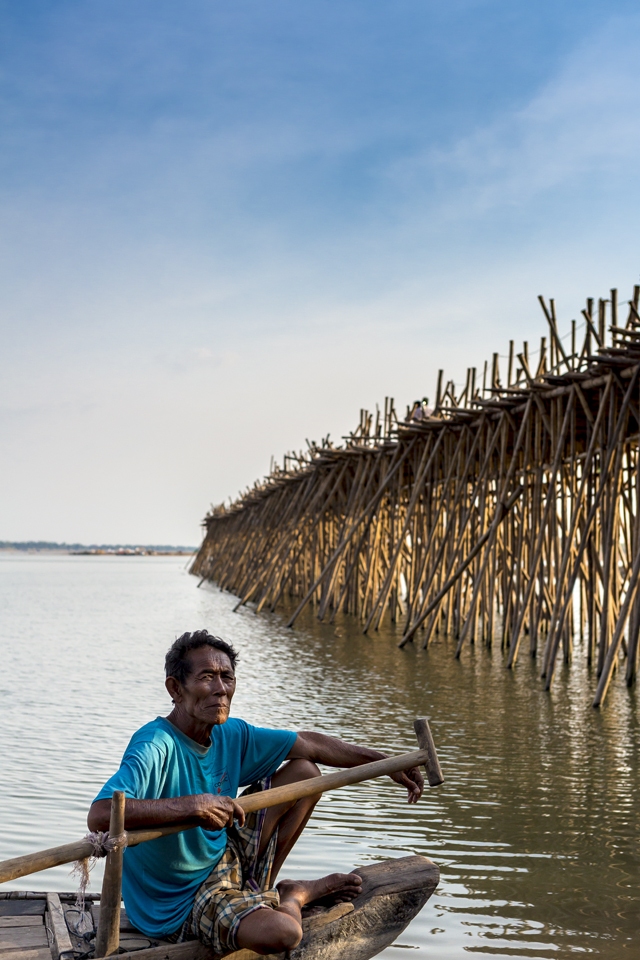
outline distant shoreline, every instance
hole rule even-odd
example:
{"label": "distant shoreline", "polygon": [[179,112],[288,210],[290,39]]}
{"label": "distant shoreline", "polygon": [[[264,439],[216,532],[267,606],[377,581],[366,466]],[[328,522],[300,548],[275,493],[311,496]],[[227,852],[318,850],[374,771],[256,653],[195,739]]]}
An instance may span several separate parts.
{"label": "distant shoreline", "polygon": [[124,544],[85,544],[75,543],[71,544],[42,541],[28,541],[20,542],[0,541],[0,552],[11,553],[31,554],[50,553],[83,556],[189,556],[195,553],[198,548],[189,546]]}

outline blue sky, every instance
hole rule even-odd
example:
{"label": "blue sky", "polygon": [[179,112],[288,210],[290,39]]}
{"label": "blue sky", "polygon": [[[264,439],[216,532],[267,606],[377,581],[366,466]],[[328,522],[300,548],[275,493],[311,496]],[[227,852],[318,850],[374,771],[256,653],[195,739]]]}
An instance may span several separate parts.
{"label": "blue sky", "polygon": [[640,278],[640,253],[635,221],[640,195],[640,81],[635,63],[640,14],[632,2],[381,1],[207,1],[0,2],[0,539],[196,542],[203,512],[267,471],[270,458],[328,433],[337,439],[357,422],[359,408],[393,395],[399,407],[433,390],[438,367],[457,379],[511,339],[535,341],[545,330],[535,296],[555,296],[565,330],[588,296],[604,296],[615,285],[624,299]]}

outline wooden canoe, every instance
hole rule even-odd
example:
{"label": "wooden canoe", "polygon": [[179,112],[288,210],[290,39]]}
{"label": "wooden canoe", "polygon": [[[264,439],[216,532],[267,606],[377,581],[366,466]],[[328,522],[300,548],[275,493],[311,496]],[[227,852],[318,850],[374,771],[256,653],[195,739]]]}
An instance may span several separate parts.
{"label": "wooden canoe", "polygon": [[[303,920],[304,937],[299,946],[290,952],[289,960],[368,960],[393,943],[422,908],[436,888],[439,878],[439,868],[429,859],[417,855],[356,868],[363,879],[363,891],[352,903],[336,905]],[[79,915],[73,904],[73,894],[11,893],[0,894],[0,960],[71,960],[89,957],[99,909],[96,904],[88,903],[81,937],[76,934]],[[214,960],[211,951],[196,940],[174,945],[149,939],[132,927],[123,910],[120,931],[120,960]],[[259,955],[246,949],[227,955],[226,960],[258,960]],[[285,960],[285,954],[272,954],[267,960]]]}

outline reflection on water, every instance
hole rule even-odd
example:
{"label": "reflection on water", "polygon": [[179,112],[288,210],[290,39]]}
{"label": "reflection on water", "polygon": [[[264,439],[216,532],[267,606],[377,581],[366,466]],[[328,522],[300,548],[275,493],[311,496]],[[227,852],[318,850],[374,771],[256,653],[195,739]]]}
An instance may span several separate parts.
{"label": "reflection on water", "polygon": [[[116,766],[133,729],[170,707],[163,686],[162,659],[171,640],[182,631],[204,627],[233,641],[242,652],[235,712],[253,723],[324,731],[396,753],[415,748],[412,718],[429,714],[447,782],[413,807],[405,805],[402,791],[388,780],[355,786],[324,796],[285,870],[292,876],[315,875],[405,853],[425,853],[440,864],[442,879],[439,889],[399,942],[382,955],[388,960],[405,947],[440,960],[475,953],[486,957],[547,958],[584,953],[611,959],[637,952],[640,865],[637,812],[632,808],[640,787],[638,752],[640,741],[635,695],[616,683],[602,712],[591,709],[585,669],[560,675],[550,697],[541,692],[534,665],[524,660],[514,673],[506,672],[499,654],[471,648],[458,663],[445,643],[436,643],[428,654],[410,649],[399,653],[388,634],[366,639],[348,620],[330,628],[309,618],[293,632],[283,628],[283,617],[232,611],[234,599],[205,584],[199,591],[180,558],[22,557],[0,555],[0,635],[2,646],[0,753],[0,859],[81,837],[89,802]],[[67,866],[6,885],[19,889],[73,889]],[[99,868],[95,870],[92,889],[99,889]]]}

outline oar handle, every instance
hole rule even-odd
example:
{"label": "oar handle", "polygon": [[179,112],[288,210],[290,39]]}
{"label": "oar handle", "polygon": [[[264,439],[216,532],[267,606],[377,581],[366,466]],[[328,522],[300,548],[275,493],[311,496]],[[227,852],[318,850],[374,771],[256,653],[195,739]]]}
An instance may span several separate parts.
{"label": "oar handle", "polygon": [[425,765],[428,781],[431,787],[438,786],[444,782],[444,777],[439,762],[434,741],[431,732],[427,718],[419,718],[414,721],[414,728],[419,746],[427,755],[427,760]]}
{"label": "oar handle", "polygon": [[294,800],[317,795],[329,790],[395,773],[415,767],[425,762],[425,751],[421,749],[412,753],[390,757],[318,777],[296,782],[239,798],[239,802],[246,812],[258,810]]}

